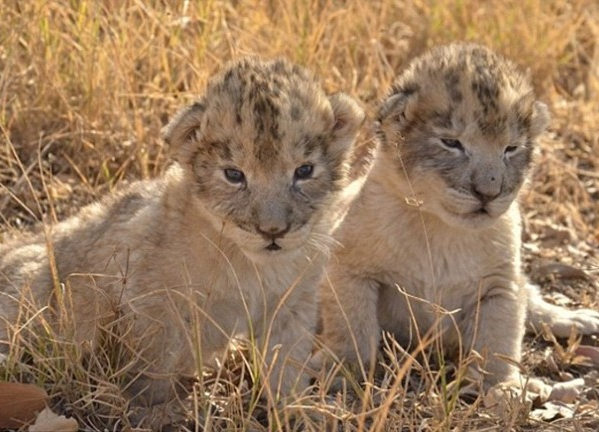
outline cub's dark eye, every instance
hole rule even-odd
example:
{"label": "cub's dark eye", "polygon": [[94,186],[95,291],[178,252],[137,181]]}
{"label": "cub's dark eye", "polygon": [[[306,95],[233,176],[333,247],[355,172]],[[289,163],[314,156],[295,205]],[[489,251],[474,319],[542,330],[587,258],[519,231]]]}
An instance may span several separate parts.
{"label": "cub's dark eye", "polygon": [[231,168],[226,168],[224,172],[226,178],[230,183],[237,184],[243,183],[245,180],[245,176],[243,172],[239,170]]}
{"label": "cub's dark eye", "polygon": [[457,149],[462,151],[465,149],[460,141],[456,139],[442,138],[441,140],[444,145],[448,148],[453,149]]}
{"label": "cub's dark eye", "polygon": [[514,153],[519,148],[516,146],[509,146],[507,147],[506,147],[504,152],[507,154]]}
{"label": "cub's dark eye", "polygon": [[311,178],[313,173],[313,169],[314,169],[313,165],[307,164],[306,164],[297,168],[294,173],[294,180],[302,180]]}

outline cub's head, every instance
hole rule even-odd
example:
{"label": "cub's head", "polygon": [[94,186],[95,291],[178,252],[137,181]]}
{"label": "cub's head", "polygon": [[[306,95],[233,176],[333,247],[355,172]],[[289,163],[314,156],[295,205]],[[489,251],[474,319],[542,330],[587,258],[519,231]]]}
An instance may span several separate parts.
{"label": "cub's head", "polygon": [[319,235],[328,235],[332,229],[334,208],[338,207],[338,198],[349,183],[349,162],[354,152],[355,138],[364,117],[363,111],[355,101],[343,94],[326,96],[318,83],[307,71],[284,60],[263,61],[253,57],[242,59],[231,64],[209,82],[204,94],[198,101],[182,110],[164,130],[164,139],[174,150],[176,159],[189,177],[190,192],[216,229],[235,242],[251,257],[273,257],[297,250],[306,243],[319,241]]}
{"label": "cub's head", "polygon": [[470,228],[487,227],[510,207],[529,171],[535,139],[545,130],[549,117],[546,106],[535,99],[531,85],[512,63],[484,47],[472,44],[455,44],[436,48],[412,62],[396,80],[389,95],[379,110],[377,126],[384,157],[395,162],[394,169],[400,171],[400,189],[407,194],[413,191],[423,210],[435,214],[449,225]]}

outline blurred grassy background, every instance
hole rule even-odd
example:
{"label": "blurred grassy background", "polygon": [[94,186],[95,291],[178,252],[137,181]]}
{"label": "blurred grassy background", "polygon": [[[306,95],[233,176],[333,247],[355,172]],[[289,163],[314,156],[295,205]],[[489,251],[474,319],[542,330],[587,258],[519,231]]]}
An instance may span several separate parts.
{"label": "blurred grassy background", "polygon": [[[315,71],[329,91],[343,90],[361,99],[369,109],[376,105],[405,61],[433,45],[456,40],[471,40],[489,45],[530,71],[540,97],[550,103],[553,113],[552,131],[560,138],[546,145],[552,155],[544,155],[536,190],[551,199],[533,198],[554,214],[567,210],[571,224],[596,237],[597,189],[598,129],[590,126],[597,121],[599,6],[595,0],[490,0],[386,0],[369,2],[321,0],[275,1],[134,1],[69,1],[33,0],[26,2],[5,0],[0,10],[0,180],[0,210],[6,222],[31,222],[32,217],[16,201],[17,196],[40,217],[28,194],[37,193],[68,202],[73,190],[85,186],[84,195],[96,196],[124,177],[149,177],[164,169],[167,151],[158,140],[161,127],[175,111],[202,90],[205,81],[230,59],[247,53],[287,57]],[[37,178],[41,168],[47,176],[46,191],[36,181],[32,192],[22,179],[24,169]]]}

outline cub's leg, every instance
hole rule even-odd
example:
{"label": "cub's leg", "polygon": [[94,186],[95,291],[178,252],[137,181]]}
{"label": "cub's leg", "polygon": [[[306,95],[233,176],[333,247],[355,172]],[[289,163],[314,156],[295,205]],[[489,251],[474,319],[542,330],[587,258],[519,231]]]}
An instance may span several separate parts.
{"label": "cub's leg", "polygon": [[131,331],[132,339],[131,345],[135,352],[129,355],[137,355],[130,373],[131,381],[126,388],[126,392],[131,399],[131,406],[150,407],[164,404],[185,394],[188,389],[183,388],[185,381],[193,378],[196,364],[189,331],[179,326],[174,315],[156,311],[154,317],[139,314],[133,318],[133,326]]}
{"label": "cub's leg", "polygon": [[369,362],[375,358],[381,331],[377,315],[378,292],[379,288],[376,281],[366,278],[357,277],[348,273],[345,269],[334,268],[329,271],[330,279],[325,279],[321,285],[320,294],[320,309],[323,327],[322,338],[325,347],[315,354],[312,361],[312,365],[317,368],[327,362],[327,348],[339,358],[349,361]]}
{"label": "cub's leg", "polygon": [[500,355],[519,363],[521,356],[522,341],[525,327],[524,323],[526,310],[524,291],[514,283],[500,282],[496,286],[485,290],[485,294],[465,317],[465,328],[463,333],[465,346],[470,347],[484,356],[486,361],[482,368],[488,374],[484,376],[483,387],[487,389],[497,383],[519,380],[519,371],[515,365],[501,358]]}
{"label": "cub's leg", "polygon": [[273,307],[274,311],[270,318],[265,324],[265,329],[259,329],[262,335],[259,341],[259,346],[264,348],[264,368],[262,368],[263,379],[268,387],[272,400],[283,400],[292,395],[302,393],[309,385],[309,376],[304,370],[307,366],[314,340],[316,317],[315,292],[313,286],[309,288],[298,286],[291,288],[294,292],[278,306]]}
{"label": "cub's leg", "polygon": [[599,333],[599,312],[591,309],[583,309],[571,310],[550,304],[543,299],[537,286],[530,284],[526,284],[528,310],[527,323],[527,329],[532,332],[539,332],[544,324],[548,325],[554,335],[561,338],[565,338],[569,336],[574,327],[579,334],[594,334]]}
{"label": "cub's leg", "polygon": [[242,334],[245,330],[244,320],[239,318],[240,307],[232,300],[202,304],[188,292],[178,293],[174,289],[165,291],[157,290],[153,295],[147,294],[129,302],[131,309],[120,321],[128,327],[121,332],[130,338],[126,344],[132,348],[131,382],[127,387],[127,392],[132,400],[131,406],[151,407],[165,404],[185,396],[189,391],[189,386],[202,366],[210,363],[214,355],[225,349],[236,331]]}

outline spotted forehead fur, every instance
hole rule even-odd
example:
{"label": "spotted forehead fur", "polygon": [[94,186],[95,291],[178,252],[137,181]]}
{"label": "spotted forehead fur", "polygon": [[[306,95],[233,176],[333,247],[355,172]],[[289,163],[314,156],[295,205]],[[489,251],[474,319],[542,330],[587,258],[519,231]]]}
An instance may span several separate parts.
{"label": "spotted forehead fur", "polygon": [[[418,101],[412,124],[407,126],[418,128],[424,123],[446,129],[475,124],[482,135],[488,137],[495,137],[510,130],[513,134],[526,135],[530,132],[534,98],[532,88],[526,76],[521,73],[512,62],[496,54],[487,48],[474,44],[455,44],[435,48],[417,59],[401,74],[392,87],[390,97],[397,94],[416,95]],[[379,113],[379,119],[385,116],[385,105]]]}
{"label": "spotted forehead fur", "polygon": [[201,128],[204,150],[217,152],[223,159],[231,159],[234,150],[251,150],[254,160],[259,164],[269,163],[281,156],[283,148],[289,150],[301,148],[304,153],[327,149],[320,149],[333,125],[333,113],[325,94],[318,83],[306,70],[283,59],[264,62],[251,57],[241,59],[210,81],[201,103],[204,107],[204,120]]}

